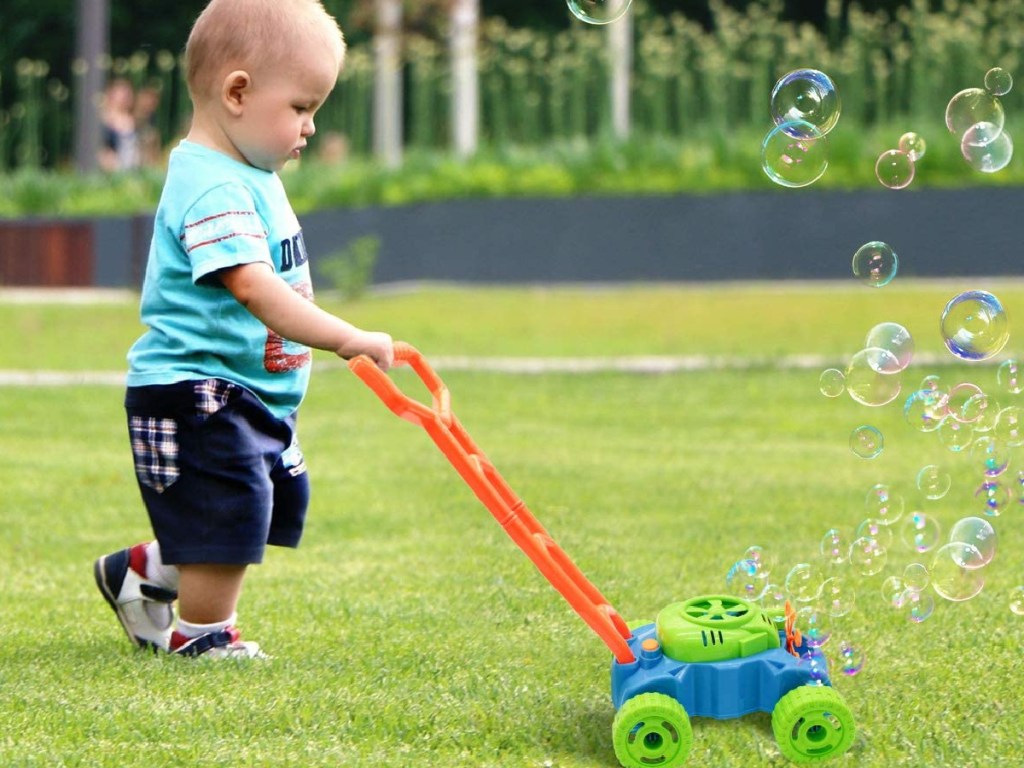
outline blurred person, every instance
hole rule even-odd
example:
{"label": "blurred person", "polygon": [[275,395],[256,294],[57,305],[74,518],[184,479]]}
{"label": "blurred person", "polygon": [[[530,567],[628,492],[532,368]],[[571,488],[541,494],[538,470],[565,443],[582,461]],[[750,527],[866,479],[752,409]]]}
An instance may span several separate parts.
{"label": "blurred person", "polygon": [[343,133],[336,131],[331,131],[326,133],[320,141],[317,156],[320,164],[331,166],[338,166],[345,163],[349,155],[349,143],[347,138]]}
{"label": "blurred person", "polygon": [[102,143],[99,151],[98,162],[101,169],[107,172],[125,171],[137,168],[140,163],[139,143],[134,109],[135,95],[133,85],[125,78],[115,78],[108,83],[103,95],[100,110],[102,133]]}
{"label": "blurred person", "polygon": [[140,164],[144,166],[152,166],[160,164],[162,160],[162,145],[160,133],[155,123],[156,113],[159,107],[161,95],[160,90],[154,87],[146,87],[138,90],[135,96],[133,108]]}

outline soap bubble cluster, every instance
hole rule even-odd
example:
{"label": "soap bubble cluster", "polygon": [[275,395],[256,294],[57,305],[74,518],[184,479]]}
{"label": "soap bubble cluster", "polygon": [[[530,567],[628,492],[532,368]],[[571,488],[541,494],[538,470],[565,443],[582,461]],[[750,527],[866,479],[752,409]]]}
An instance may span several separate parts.
{"label": "soap bubble cluster", "polygon": [[[1024,445],[1024,406],[1015,400],[1024,393],[1024,371],[1016,358],[999,359],[1010,339],[1010,320],[1000,299],[987,289],[962,290],[937,309],[937,323],[931,327],[956,365],[988,363],[996,373],[992,382],[973,375],[960,380],[931,372],[916,383],[911,375],[920,327],[913,334],[897,316],[867,328],[860,346],[851,346],[845,363],[823,366],[818,373],[818,393],[833,401],[871,408],[878,416],[847,426],[849,452],[861,459],[880,459],[893,423],[885,411],[897,409],[908,435],[892,435],[894,447],[904,439],[928,442],[910,478],[877,478],[867,489],[859,516],[849,528],[834,521],[822,533],[813,557],[782,567],[760,547],[750,547],[727,569],[726,584],[730,591],[758,602],[779,626],[791,610],[805,640],[800,660],[812,681],[828,684],[827,652],[845,676],[857,676],[866,666],[857,624],[857,612],[871,611],[878,601],[912,625],[929,622],[947,603],[969,601],[983,592],[988,570],[997,558],[997,524],[1024,500],[1024,468],[1014,467],[1017,449]],[[828,134],[836,127],[842,107],[833,79],[817,69],[792,70],[777,81],[769,98],[772,124],[761,146],[762,169],[775,184],[803,188],[820,179],[828,167]],[[983,88],[965,88],[951,98],[944,113],[946,126],[959,142],[961,154],[970,167],[989,174],[1007,166],[1013,150],[1002,99],[1012,89],[1012,75],[998,66],[985,73]],[[928,147],[923,135],[908,130],[876,158],[874,172],[880,184],[896,191],[912,184]],[[867,287],[881,289],[893,283],[902,265],[892,244],[873,238],[855,249],[850,263],[853,277]],[[1023,584],[1002,597],[1012,614],[1024,616]],[[949,509],[957,509],[958,519],[949,521]]]}
{"label": "soap bubble cluster", "polygon": [[[820,537],[814,558],[792,565],[765,604],[773,604],[780,616],[786,600],[796,609],[797,625],[806,633],[809,652],[801,662],[813,667],[825,653],[847,677],[864,669],[863,638],[857,636],[858,614],[872,610],[872,600],[856,598],[865,591],[882,597],[882,604],[911,625],[926,624],[942,613],[944,603],[970,601],[984,592],[987,573],[998,552],[997,523],[1010,509],[1024,503],[1024,468],[1015,468],[1016,452],[1024,443],[1024,378],[1016,358],[1002,359],[968,378],[930,373],[917,381],[909,377],[917,341],[906,326],[889,320],[867,329],[862,348],[852,355],[845,368],[829,367],[819,374],[819,391],[834,401],[846,393],[856,406],[897,409],[913,440],[926,440],[927,457],[908,478],[879,479],[866,489],[858,523],[848,528],[833,523]],[[957,364],[987,362],[998,356],[1009,341],[1009,319],[1000,299],[987,291],[973,290],[957,294],[939,314],[938,336]],[[879,426],[862,423],[848,436],[852,453],[861,458],[879,457],[885,443]],[[895,253],[872,242],[874,270],[863,267],[856,275],[870,286],[881,287],[895,274]],[[1024,585],[1003,599],[1013,614],[1024,615]],[[949,509],[957,509],[960,517],[947,521]],[[893,255],[887,263],[876,254]],[[912,382],[904,393],[904,378]]]}
{"label": "soap bubble cluster", "polygon": [[916,163],[924,157],[926,150],[926,140],[916,132],[908,131],[901,135],[895,148],[885,150],[878,157],[875,163],[875,177],[881,185],[889,189],[900,190],[909,186],[913,181],[916,175]]}
{"label": "soap bubble cluster", "polygon": [[985,75],[983,88],[971,87],[961,90],[952,97],[946,107],[945,122],[949,132],[960,141],[960,152],[968,166],[975,170],[986,173],[995,173],[1008,165],[1013,155],[1013,141],[1006,127],[1006,114],[1000,97],[1005,96],[1012,88],[1012,74],[1000,67],[993,67]]}
{"label": "soap bubble cluster", "polygon": [[820,179],[828,167],[828,144],[826,136],[837,124],[841,111],[841,103],[838,91],[832,79],[825,73],[814,69],[798,69],[785,74],[776,82],[769,97],[771,117],[774,124],[762,141],[761,158],[762,169],[771,180],[778,185],[792,188],[805,187]]}

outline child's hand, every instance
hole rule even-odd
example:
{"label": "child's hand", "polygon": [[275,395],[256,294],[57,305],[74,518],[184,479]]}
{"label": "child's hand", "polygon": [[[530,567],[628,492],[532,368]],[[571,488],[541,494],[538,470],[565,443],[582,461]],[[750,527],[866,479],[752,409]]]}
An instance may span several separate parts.
{"label": "child's hand", "polygon": [[391,336],[388,333],[358,330],[352,337],[336,351],[339,356],[346,359],[362,354],[371,358],[382,371],[387,371],[394,364],[394,344]]}

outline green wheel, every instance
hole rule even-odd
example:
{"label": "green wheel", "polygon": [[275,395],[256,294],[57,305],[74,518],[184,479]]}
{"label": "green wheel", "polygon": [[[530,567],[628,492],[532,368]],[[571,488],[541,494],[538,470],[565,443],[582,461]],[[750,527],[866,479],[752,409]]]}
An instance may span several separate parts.
{"label": "green wheel", "polygon": [[692,744],[692,729],[685,708],[675,699],[661,693],[647,693],[637,695],[624,703],[616,714],[613,724],[613,743],[616,756],[624,768],[675,768],[684,765]]}
{"label": "green wheel", "polygon": [[824,760],[844,753],[851,745],[855,736],[855,725],[853,716],[835,689],[825,686],[804,685],[790,691],[778,701],[772,713],[772,726],[775,737],[782,753],[787,759],[797,763],[809,763]]}

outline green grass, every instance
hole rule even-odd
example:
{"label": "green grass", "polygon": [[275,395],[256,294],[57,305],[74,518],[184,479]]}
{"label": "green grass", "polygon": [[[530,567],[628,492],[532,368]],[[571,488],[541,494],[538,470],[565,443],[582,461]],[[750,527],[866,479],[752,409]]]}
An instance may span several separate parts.
{"label": "green grass", "polygon": [[[1004,278],[963,281],[918,281],[898,279],[883,289],[866,288],[852,279],[848,282],[784,283],[773,285],[724,283],[718,286],[640,285],[631,287],[489,288],[430,287],[408,293],[380,293],[345,303],[325,291],[317,297],[323,306],[364,327],[380,328],[417,345],[426,355],[548,355],[571,356],[669,355],[740,356],[767,362],[780,355],[818,354],[845,359],[859,349],[868,330],[877,322],[890,321],[904,325],[914,336],[918,351],[939,355],[943,348],[937,331],[942,308],[951,297],[968,288],[990,290],[998,295],[1011,320],[1024,316],[1024,283]],[[126,296],[95,304],[28,303],[0,300],[0,369],[123,370],[126,350],[141,332],[136,299]]]}
{"label": "green grass", "polygon": [[[92,558],[147,536],[148,527],[134,486],[118,387],[2,388],[3,437],[0,441],[0,764],[14,766],[215,766],[613,766],[607,652],[492,521],[421,431],[393,416],[346,370],[319,370],[303,410],[302,439],[315,486],[307,535],[299,551],[274,551],[250,575],[240,609],[244,631],[276,656],[270,664],[201,664],[134,654],[91,583]],[[749,544],[760,544],[777,556],[777,579],[793,564],[815,558],[822,533],[832,525],[852,530],[864,516],[863,495],[874,482],[889,481],[914,505],[913,478],[923,463],[946,463],[955,477],[953,492],[930,508],[946,526],[975,510],[976,466],[906,426],[896,405],[871,410],[817,393],[817,369],[754,368],[644,376],[624,373],[519,375],[458,371],[443,373],[461,421],[539,518],[627,619],[649,619],[671,601],[723,588],[724,572]],[[372,296],[347,308],[355,321],[388,327],[432,355],[729,354],[762,360],[775,354],[849,355],[875,321],[903,320],[923,350],[938,350],[937,317],[946,298],[971,285],[909,284],[878,290],[796,286],[670,287],[597,291],[436,289],[402,296]],[[934,617],[918,626],[885,609],[878,594],[882,576],[858,577],[858,611],[836,626],[836,637],[859,644],[869,659],[860,676],[835,682],[858,720],[858,741],[836,767],[1005,765],[1019,749],[1017,669],[1023,620],[1008,611],[1009,590],[1024,579],[1019,557],[1024,538],[1015,507],[998,519],[999,551],[981,596],[960,605],[938,600]],[[0,369],[118,370],[138,326],[132,301],[95,306],[1,304]],[[690,765],[782,765],[766,714],[725,722],[697,720]],[[874,462],[856,459],[846,447],[848,432],[859,423],[875,423],[887,437],[886,449]],[[994,366],[916,366],[905,375],[909,383],[937,370],[947,382],[970,380],[994,388]],[[1012,320],[1023,312],[1020,285],[995,285]],[[914,558],[896,538],[885,573],[898,573]],[[414,395],[420,388],[407,372],[395,372],[401,386]]]}

